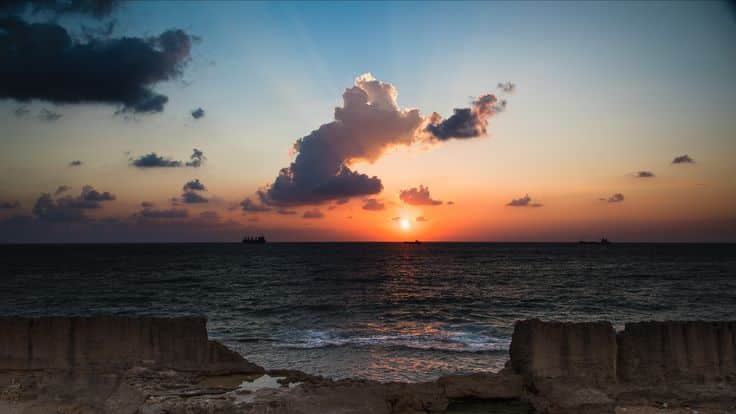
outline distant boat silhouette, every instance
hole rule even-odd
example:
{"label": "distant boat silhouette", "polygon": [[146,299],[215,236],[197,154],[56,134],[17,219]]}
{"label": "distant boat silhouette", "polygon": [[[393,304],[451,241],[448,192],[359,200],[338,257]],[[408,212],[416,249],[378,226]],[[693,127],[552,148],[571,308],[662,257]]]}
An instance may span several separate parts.
{"label": "distant boat silhouette", "polygon": [[245,244],[265,244],[266,240],[264,236],[263,235],[255,237],[251,237],[247,236],[243,238],[242,243]]}
{"label": "distant boat silhouette", "polygon": [[402,243],[407,244],[421,244],[422,242],[418,240],[414,240],[416,241],[405,241]]}
{"label": "distant boat silhouette", "polygon": [[604,245],[608,245],[612,243],[605,237],[598,241],[580,241],[577,243],[582,244],[589,244]]}

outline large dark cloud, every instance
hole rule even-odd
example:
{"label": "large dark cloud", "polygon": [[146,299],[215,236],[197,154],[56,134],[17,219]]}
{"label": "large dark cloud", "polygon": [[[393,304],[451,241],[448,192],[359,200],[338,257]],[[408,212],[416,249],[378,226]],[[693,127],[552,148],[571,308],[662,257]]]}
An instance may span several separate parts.
{"label": "large dark cloud", "polygon": [[439,114],[433,113],[430,118],[426,129],[434,138],[439,140],[475,138],[486,134],[488,122],[489,118],[496,113],[501,111],[505,105],[505,100],[499,103],[495,95],[491,94],[486,94],[477,98],[472,104],[471,108],[458,108],[454,109],[454,114],[443,121]]}
{"label": "large dark cloud", "polygon": [[[108,192],[100,192],[94,189],[91,185],[84,186],[80,195],[75,197],[70,195],[54,198],[50,193],[42,193],[36,201],[32,210],[33,215],[39,220],[45,222],[84,222],[89,220],[84,210],[97,209],[101,208],[101,202],[105,202],[115,200],[115,196]],[[59,186],[60,189],[65,186]],[[57,189],[57,195],[60,194]]]}
{"label": "large dark cloud", "polygon": [[296,157],[289,167],[281,169],[273,183],[257,193],[264,204],[286,206],[318,204],[333,200],[375,195],[382,191],[383,185],[379,178],[354,171],[350,166],[359,161],[375,162],[388,148],[401,145],[410,145],[420,140],[430,140],[434,143],[451,138],[469,138],[485,134],[489,117],[503,106],[494,95],[483,95],[473,102],[472,108],[458,109],[450,119],[443,121],[436,112],[431,118],[424,118],[417,109],[401,109],[397,103],[398,94],[393,85],[379,81],[368,73],[357,77],[353,86],[343,93],[343,106],[335,108],[334,119],[296,141],[293,147]]}
{"label": "large dark cloud", "polygon": [[678,156],[673,159],[672,164],[694,163],[695,163],[695,160],[685,153],[684,155]]}
{"label": "large dark cloud", "polygon": [[411,188],[407,190],[401,190],[400,193],[399,198],[406,203],[412,205],[426,205],[433,206],[442,204],[442,201],[431,199],[429,188],[422,185],[420,185],[419,188]]}
{"label": "large dark cloud", "polygon": [[148,154],[142,155],[137,158],[131,160],[131,165],[140,168],[169,168],[190,167],[197,168],[201,166],[206,158],[204,156],[202,151],[195,148],[190,158],[190,161],[185,162],[178,160],[173,160],[168,157],[159,155],[154,152]]}
{"label": "large dark cloud", "polygon": [[539,203],[532,202],[532,199],[527,193],[524,197],[513,199],[505,205],[512,207],[542,207],[543,205]]}
{"label": "large dark cloud", "polygon": [[47,12],[58,15],[63,14],[82,14],[100,18],[110,15],[124,0],[3,0],[0,3],[0,13],[14,14]]}
{"label": "large dark cloud", "polygon": [[161,112],[169,98],[150,89],[157,83],[178,77],[189,57],[192,40],[190,36],[181,30],[169,30],[158,36],[147,38],[126,37],[114,39],[92,38],[85,42],[74,40],[64,28],[54,23],[28,23],[16,17],[0,17],[0,97],[24,101],[39,99],[59,104],[88,102],[121,105],[123,112],[146,113]]}

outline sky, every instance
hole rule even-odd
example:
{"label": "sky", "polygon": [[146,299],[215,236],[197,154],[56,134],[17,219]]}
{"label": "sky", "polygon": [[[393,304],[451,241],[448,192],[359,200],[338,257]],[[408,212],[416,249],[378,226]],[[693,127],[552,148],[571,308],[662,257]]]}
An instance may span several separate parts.
{"label": "sky", "polygon": [[0,242],[116,242],[237,241],[245,235],[264,235],[272,241],[567,241],[609,239],[615,241],[736,242],[736,47],[736,20],[733,7],[723,2],[234,2],[80,0],[38,1],[12,0],[0,8]]}

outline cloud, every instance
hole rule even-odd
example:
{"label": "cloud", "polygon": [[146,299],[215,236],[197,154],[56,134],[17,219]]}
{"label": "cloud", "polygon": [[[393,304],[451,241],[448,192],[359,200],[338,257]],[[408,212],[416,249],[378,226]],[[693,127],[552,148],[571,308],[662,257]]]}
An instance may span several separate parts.
{"label": "cloud", "polygon": [[196,109],[191,111],[191,116],[195,119],[199,119],[205,116],[205,112],[202,108],[198,108]]}
{"label": "cloud", "polygon": [[320,219],[324,217],[324,214],[318,209],[311,209],[313,210],[308,210],[303,213],[302,218],[307,219]]}
{"label": "cloud", "polygon": [[184,209],[177,209],[177,208],[157,210],[155,209],[145,208],[134,215],[141,218],[154,219],[182,219],[188,217],[188,210]]}
{"label": "cloud", "polygon": [[20,203],[17,201],[12,202],[6,201],[0,201],[0,209],[14,209],[18,207],[20,207]]}
{"label": "cloud", "polygon": [[257,204],[253,202],[249,197],[240,202],[243,211],[250,212],[266,212],[272,209],[262,204]]}
{"label": "cloud", "polygon": [[359,161],[374,162],[388,149],[400,145],[410,145],[422,140],[430,140],[434,143],[451,138],[469,138],[484,134],[490,116],[501,108],[494,95],[483,95],[473,102],[473,108],[457,109],[455,115],[444,122],[436,112],[429,118],[423,117],[417,109],[402,109],[397,102],[398,91],[392,84],[379,81],[368,73],[356,78],[353,87],[346,89],[343,95],[343,105],[334,109],[334,121],[323,124],[309,134],[297,140],[292,149],[296,156],[293,162],[286,168],[282,168],[273,183],[257,193],[265,204],[283,206],[312,205],[334,200],[375,195],[382,191],[384,185],[378,177],[366,175],[351,169],[351,165]]}
{"label": "cloud", "polygon": [[401,220],[401,217],[400,217],[396,216],[398,217],[394,217],[390,220],[394,221],[398,221]]}
{"label": "cloud", "polygon": [[40,120],[49,122],[53,122],[61,118],[63,115],[47,109],[45,108],[44,108],[39,112],[38,117]]}
{"label": "cloud", "polygon": [[411,188],[407,190],[401,190],[400,193],[399,198],[406,203],[412,205],[427,205],[432,206],[441,205],[442,201],[431,199],[429,188],[422,185],[420,185],[419,188]]}
{"label": "cloud", "polygon": [[209,200],[203,196],[193,191],[185,191],[181,197],[181,201],[188,204],[209,203]]}
{"label": "cloud", "polygon": [[517,199],[514,199],[505,205],[513,207],[532,207],[536,208],[539,207],[543,207],[543,205],[539,203],[533,203],[531,198],[527,193],[525,196]]}
{"label": "cloud", "polygon": [[430,220],[428,219],[423,216],[420,216],[416,218],[416,221],[419,222],[426,222]]}
{"label": "cloud", "polygon": [[[54,23],[28,23],[16,17],[0,17],[0,31],[3,35],[3,41],[0,47],[0,59],[3,63],[0,73],[0,99],[7,98],[22,102],[37,99],[59,104],[102,103],[122,106],[120,112],[145,113],[161,112],[168,100],[167,96],[155,92],[150,88],[157,83],[179,77],[190,55],[192,37],[181,30],[169,30],[157,36],[148,38],[128,37],[112,39],[94,37],[85,42],[77,41],[62,27]],[[80,5],[98,3],[93,1],[70,2],[77,5],[77,11],[84,8]]]}
{"label": "cloud", "polygon": [[54,193],[54,197],[55,196],[61,195],[60,194],[70,190],[71,188],[70,186],[64,185],[59,185]]}
{"label": "cloud", "polygon": [[364,204],[361,209],[372,211],[377,211],[384,210],[385,208],[385,204],[378,201],[377,199],[373,198],[368,198],[370,199],[366,199]]}
{"label": "cloud", "polygon": [[74,167],[80,166],[84,163],[80,160],[74,160],[69,163],[69,166]]}
{"label": "cloud", "polygon": [[453,205],[456,203],[453,201],[449,201],[448,200],[447,205]]}
{"label": "cloud", "polygon": [[454,109],[454,114],[448,118],[443,120],[441,116],[435,112],[430,116],[426,131],[430,133],[435,139],[442,141],[454,138],[459,139],[475,138],[487,134],[488,119],[496,113],[501,111],[505,106],[505,100],[499,103],[495,95],[491,94],[480,95],[473,103],[470,108],[458,108]]}
{"label": "cloud", "polygon": [[4,0],[0,5],[0,13],[20,14],[29,12],[35,14],[42,12],[48,12],[55,15],[68,14],[86,14],[98,18],[109,16],[124,0]]}
{"label": "cloud", "polygon": [[649,171],[639,171],[633,174],[637,178],[651,178],[655,177],[655,174],[653,172]]}
{"label": "cloud", "polygon": [[685,153],[684,155],[679,156],[675,157],[672,161],[672,164],[694,163],[695,163],[695,160]]}
{"label": "cloud", "polygon": [[201,219],[208,222],[216,222],[220,221],[221,218],[219,214],[215,211],[204,211],[199,214],[200,219]]}
{"label": "cloud", "polygon": [[99,192],[89,185],[85,185],[79,198],[82,200],[87,201],[99,202],[102,201],[111,201],[116,199],[115,195],[108,192]]}
{"label": "cloud", "polygon": [[152,202],[144,201],[142,202],[141,203],[141,207],[145,209],[146,208],[150,208],[154,207],[154,203]]}
{"label": "cloud", "polygon": [[30,110],[27,106],[23,105],[21,105],[14,110],[14,115],[19,118],[21,118],[25,117],[29,114]]}
{"label": "cloud", "polygon": [[190,161],[185,163],[178,160],[173,160],[168,157],[157,155],[154,151],[148,154],[142,155],[131,161],[131,165],[140,168],[178,168],[183,166],[196,168],[200,167],[205,159],[203,152],[195,148],[192,155],[190,157]]}
{"label": "cloud", "polygon": [[497,85],[497,89],[501,90],[506,93],[514,93],[516,89],[516,84],[515,84],[511,82],[504,82],[502,83],[498,83]]}
{"label": "cloud", "polygon": [[297,211],[284,208],[279,208],[277,211],[278,214],[285,215],[295,215],[299,213]]}
{"label": "cloud", "polygon": [[188,181],[182,188],[182,190],[186,191],[190,190],[195,191],[205,191],[206,189],[203,183],[201,183],[199,179],[195,179],[191,181]]}
{"label": "cloud", "polygon": [[203,151],[202,151],[195,148],[194,147],[192,155],[190,156],[190,160],[186,164],[187,167],[192,167],[196,168],[200,167],[206,158],[204,156]]}
{"label": "cloud", "polygon": [[606,199],[601,199],[606,201],[609,203],[616,203],[624,201],[624,195],[620,193],[616,193]]}

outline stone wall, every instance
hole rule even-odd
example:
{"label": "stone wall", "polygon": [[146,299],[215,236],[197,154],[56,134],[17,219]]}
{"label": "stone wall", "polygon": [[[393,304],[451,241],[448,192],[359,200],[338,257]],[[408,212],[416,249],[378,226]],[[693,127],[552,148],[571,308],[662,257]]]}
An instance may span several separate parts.
{"label": "stone wall", "polygon": [[263,372],[261,368],[247,362],[238,354],[207,338],[205,317],[179,317],[175,318],[106,316],[82,317],[0,317],[0,369],[13,370],[66,370],[74,368],[93,369],[121,369],[136,365],[143,365],[187,371],[254,371]]}

